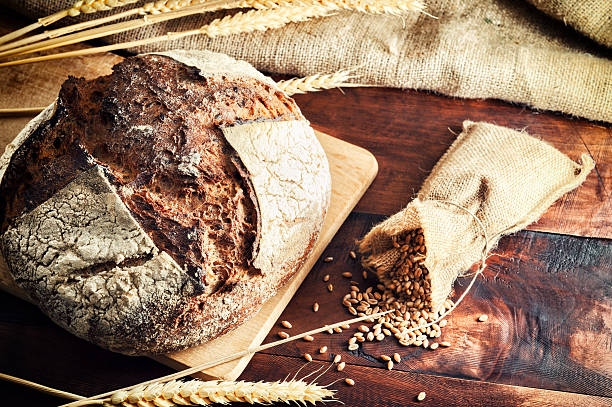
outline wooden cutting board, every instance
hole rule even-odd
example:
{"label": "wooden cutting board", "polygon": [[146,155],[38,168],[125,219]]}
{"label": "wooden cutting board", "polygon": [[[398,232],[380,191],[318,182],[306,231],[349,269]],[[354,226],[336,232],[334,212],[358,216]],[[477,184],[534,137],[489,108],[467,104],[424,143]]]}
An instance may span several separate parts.
{"label": "wooden cutting board", "polygon": [[[255,316],[235,330],[208,343],[185,350],[155,357],[157,361],[178,369],[192,366],[259,345],[263,340],[329,242],[362,196],[377,174],[378,166],[375,157],[366,150],[320,132],[316,132],[329,160],[332,179],[332,195],[330,207],[319,240],[305,263],[293,279],[274,297],[267,301]],[[3,68],[0,78],[0,107],[23,107],[47,105],[55,99],[61,84],[69,75],[91,77],[110,73],[110,67],[122,59],[109,53],[86,58],[81,58],[8,68]],[[215,377],[230,380],[237,379],[252,357],[248,356],[241,359],[226,363],[203,372],[200,376],[206,378]],[[32,117],[0,117],[0,152],[11,141]],[[0,256],[0,289],[27,300],[27,296],[16,286],[9,275],[6,263]]]}

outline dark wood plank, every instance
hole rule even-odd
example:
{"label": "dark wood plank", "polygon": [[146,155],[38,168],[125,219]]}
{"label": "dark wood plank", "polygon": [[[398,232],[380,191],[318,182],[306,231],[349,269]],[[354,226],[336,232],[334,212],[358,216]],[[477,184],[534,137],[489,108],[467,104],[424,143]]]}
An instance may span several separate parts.
{"label": "dark wood plank", "polygon": [[[37,307],[4,293],[0,293],[0,372],[12,375],[63,390],[83,395],[92,395],[133,384],[171,373],[173,370],[145,357],[131,357],[109,352],[75,337],[56,325],[39,311]],[[31,406],[55,406],[59,404],[58,398],[37,395],[34,391],[0,381],[0,392],[4,395],[0,405]]]}
{"label": "dark wood plank", "polygon": [[304,113],[317,129],[370,150],[379,161],[379,175],[356,209],[362,212],[390,215],[405,206],[415,194],[435,164],[461,130],[463,120],[485,121],[512,128],[525,129],[533,136],[541,138],[576,160],[584,153],[591,154],[598,165],[580,188],[566,195],[548,210],[537,223],[531,225],[528,229],[576,235],[612,238],[612,128],[606,124],[595,123],[546,112],[539,112],[499,101],[454,99],[429,93],[394,89],[366,88],[350,88],[341,92],[337,90],[294,96]]}
{"label": "dark wood plank", "polygon": [[[348,338],[355,332],[355,328],[340,334],[318,334],[314,342],[297,341],[272,349],[268,353],[298,357],[307,351],[319,360],[328,360],[339,351],[348,362],[365,366],[383,367],[380,354],[391,355],[398,351],[404,360],[396,369],[516,385],[600,395],[612,395],[612,241],[590,239],[525,231],[503,238],[487,262],[488,267],[465,300],[448,319],[449,323],[439,341],[448,340],[454,345],[447,349],[430,350],[400,346],[393,337],[381,342],[365,343],[358,351],[350,352],[346,350]],[[341,304],[341,297],[349,291],[349,280],[341,276],[341,272],[350,271],[363,288],[376,282],[372,276],[363,284],[359,264],[347,255],[352,243],[382,217],[352,213],[323,255],[334,256],[334,262],[317,264],[281,317],[293,323],[292,332],[298,332],[352,317]],[[334,290],[331,294],[321,280],[325,274],[330,274]],[[459,294],[469,281],[460,278],[455,286]],[[329,353],[320,356],[317,351],[322,344],[329,346]],[[475,320],[482,313],[489,315],[488,323],[480,323]],[[275,335],[280,329],[279,324],[268,336],[267,341],[278,339]],[[314,313],[311,309],[314,300],[320,304],[320,312]]]}
{"label": "dark wood plank", "polygon": [[[375,406],[467,406],[471,407],[516,406],[560,407],[565,406],[612,406],[612,398],[593,396],[572,393],[496,384],[425,374],[386,370],[349,364],[342,373],[330,368],[317,382],[324,385],[337,381],[331,388],[337,390],[336,397],[348,406],[362,405]],[[255,356],[241,378],[245,380],[259,380],[262,376],[280,379],[296,372],[306,361],[289,357],[260,354]],[[327,363],[315,362],[303,369],[301,375],[309,373],[320,367],[325,368]],[[354,387],[347,386],[342,380],[347,377],[353,378],[356,383]],[[426,391],[426,400],[419,402],[415,397],[422,391]]]}

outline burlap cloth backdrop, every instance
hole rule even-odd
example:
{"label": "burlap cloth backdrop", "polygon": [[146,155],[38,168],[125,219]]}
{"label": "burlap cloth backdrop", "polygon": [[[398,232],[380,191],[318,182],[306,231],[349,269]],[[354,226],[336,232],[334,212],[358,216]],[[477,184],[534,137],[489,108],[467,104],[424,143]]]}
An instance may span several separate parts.
{"label": "burlap cloth backdrop", "polygon": [[[612,61],[606,58],[610,50],[581,36],[562,23],[549,17],[526,2],[517,0],[426,0],[427,10],[439,19],[416,14],[403,17],[366,15],[354,12],[345,12],[315,21],[290,25],[280,30],[216,38],[194,37],[142,48],[137,51],[148,51],[178,48],[202,48],[225,53],[252,63],[260,70],[301,76],[359,66],[359,82],[394,87],[432,90],[447,95],[471,98],[494,98],[523,103],[536,108],[563,112],[590,119],[612,122]],[[612,40],[612,0],[528,0],[542,10],[565,21],[603,44],[611,45]],[[213,16],[205,15],[164,23],[104,39],[111,42],[124,41],[194,28],[204,24]],[[74,0],[2,0],[7,4],[32,17],[40,17],[67,7]]]}

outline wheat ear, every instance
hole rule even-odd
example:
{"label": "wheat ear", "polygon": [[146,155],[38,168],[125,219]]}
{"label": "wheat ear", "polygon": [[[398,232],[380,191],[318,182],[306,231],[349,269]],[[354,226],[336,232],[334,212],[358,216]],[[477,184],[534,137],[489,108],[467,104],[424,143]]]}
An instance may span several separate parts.
{"label": "wheat ear", "polygon": [[312,330],[284,339],[282,339],[242,351],[220,358],[216,360],[200,364],[178,372],[155,379],[147,381],[120,389],[92,396],[82,400],[61,405],[60,407],[74,407],[86,405],[86,401],[93,401],[103,399],[116,393],[122,391],[129,391],[135,388],[149,385],[155,383],[162,383],[178,379],[210,368],[258,352],[311,335],[314,335],[343,325],[355,323],[366,320],[374,320],[395,310],[386,311],[342,321]]}
{"label": "wheat ear", "polygon": [[11,42],[0,46],[0,51],[8,50],[50,38],[54,38],[91,28],[134,15],[154,15],[173,11],[200,4],[207,0],[165,0],[145,3],[142,7],[138,7],[108,16],[70,25],[53,30],[51,30],[16,41]]}
{"label": "wheat ear", "polygon": [[422,12],[425,8],[424,4],[419,0],[323,0],[245,0],[241,3],[248,7],[259,9],[263,9],[279,7],[290,5],[297,5],[318,4],[338,9],[351,10],[365,13],[398,15],[405,14],[409,12]]}
{"label": "wheat ear", "polygon": [[212,0],[166,12],[153,15],[145,15],[142,19],[138,19],[121,22],[91,29],[55,38],[53,38],[0,52],[0,57],[4,58],[10,56],[38,52],[95,39],[115,34],[178,18],[217,10],[236,4],[236,0]]}
{"label": "wheat ear", "polygon": [[317,74],[301,78],[294,78],[287,80],[282,80],[277,82],[278,87],[288,95],[301,94],[309,92],[315,92],[328,89],[343,87],[366,87],[370,85],[347,82],[356,77],[351,75],[353,69],[347,69],[328,74]]}
{"label": "wheat ear", "polygon": [[314,18],[327,16],[331,14],[331,10],[325,6],[316,5],[303,7],[284,7],[266,10],[251,10],[247,12],[239,12],[233,15],[214,20],[209,24],[198,29],[179,32],[173,32],[160,36],[105,46],[67,52],[0,63],[0,67],[24,64],[84,55],[90,55],[114,50],[123,49],[155,43],[173,40],[196,35],[205,35],[213,37],[279,28],[289,23],[306,21]]}
{"label": "wheat ear", "polygon": [[109,10],[116,7],[121,7],[138,1],[140,0],[79,0],[74,3],[72,7],[68,9],[60,11],[49,16],[41,18],[36,22],[20,29],[12,32],[0,37],[0,45],[20,37],[23,35],[40,27],[46,26],[58,21],[67,16],[76,16],[82,13],[94,13],[98,11],[102,11]]}
{"label": "wheat ear", "polygon": [[[112,405],[137,406],[147,403],[151,405],[168,407],[179,405],[191,405],[228,404],[234,402],[244,402],[252,404],[268,404],[276,402],[280,402],[301,404],[322,402],[334,400],[335,391],[314,383],[308,383],[302,380],[288,380],[272,382],[247,382],[209,381],[191,380],[186,382],[174,381],[163,383],[156,382],[145,386],[140,386],[128,391],[119,391],[110,396],[105,402]],[[86,405],[85,401],[80,405]]]}
{"label": "wheat ear", "polygon": [[[322,75],[318,74],[301,78],[294,78],[287,80],[277,81],[277,86],[288,95],[299,94],[340,87],[367,87],[371,85],[346,82],[355,77],[351,75],[352,70],[348,69],[339,71],[335,73]],[[0,108],[0,117],[5,116],[17,116],[38,114],[47,107],[30,107],[28,108]]]}

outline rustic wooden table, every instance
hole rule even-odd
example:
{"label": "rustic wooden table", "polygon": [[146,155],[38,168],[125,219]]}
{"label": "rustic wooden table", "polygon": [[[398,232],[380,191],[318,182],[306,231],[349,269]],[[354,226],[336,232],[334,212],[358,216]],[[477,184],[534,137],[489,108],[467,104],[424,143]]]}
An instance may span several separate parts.
{"label": "rustic wooden table", "polygon": [[[453,99],[423,92],[367,88],[295,96],[296,100],[315,128],[372,151],[379,162],[379,176],[323,254],[335,257],[332,263],[317,263],[279,320],[291,320],[295,333],[350,317],[339,300],[350,284],[340,273],[350,271],[359,276],[362,269],[347,253],[371,226],[403,207],[411,198],[438,159],[453,141],[464,119],[487,121],[514,128],[524,128],[532,135],[544,139],[576,159],[584,152],[590,153],[598,165],[581,188],[570,193],[550,208],[539,222],[522,231],[502,239],[488,261],[488,267],[464,303],[452,314],[441,339],[452,342],[451,348],[432,350],[400,346],[395,340],[368,343],[351,353],[345,347],[352,330],[337,334],[319,334],[313,342],[297,341],[257,354],[240,378],[246,380],[277,380],[297,371],[304,364],[303,353],[310,352],[316,360],[306,370],[329,364],[337,353],[348,363],[343,373],[331,369],[321,380],[324,384],[346,376],[356,380],[355,387],[335,383],[338,399],[350,406],[395,406],[418,405],[444,406],[575,405],[595,406],[612,405],[612,240],[612,127],[495,101]],[[108,352],[75,338],[52,323],[35,306],[0,292],[0,371],[78,394],[92,395],[170,373],[170,369],[144,357],[128,357]],[[61,400],[0,381],[1,405],[53,406]],[[378,355],[398,352],[403,360],[390,372]],[[336,289],[330,294],[321,278],[328,273]],[[487,323],[478,323],[475,317],[484,313],[490,315]],[[454,287],[459,294],[468,282],[460,279]],[[310,311],[314,300],[322,306],[318,314]],[[416,395],[425,390],[426,400],[417,403]],[[265,341],[275,340],[279,324]],[[316,352],[322,344],[329,346],[326,354]],[[1,19],[6,25],[11,16],[5,13]]]}

